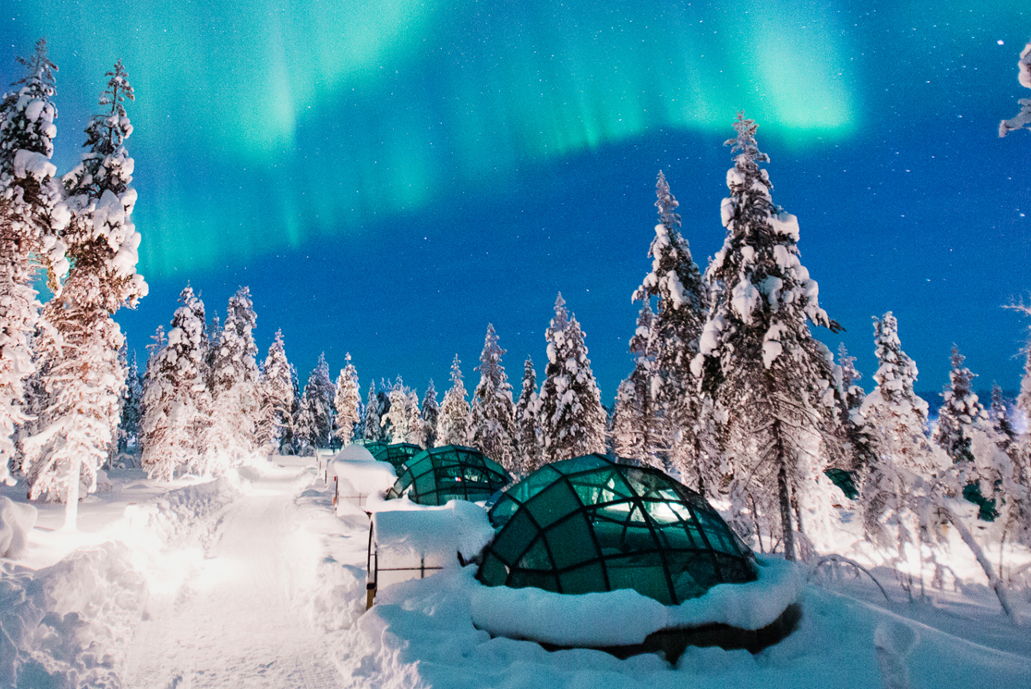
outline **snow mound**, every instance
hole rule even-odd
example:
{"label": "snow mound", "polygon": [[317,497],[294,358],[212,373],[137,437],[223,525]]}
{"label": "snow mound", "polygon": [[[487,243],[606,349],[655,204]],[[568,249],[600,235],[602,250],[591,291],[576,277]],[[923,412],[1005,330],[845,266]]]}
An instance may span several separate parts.
{"label": "snow mound", "polygon": [[333,460],[371,461],[375,461],[373,455],[365,446],[352,444],[343,447],[333,456]]}
{"label": "snow mound", "polygon": [[339,495],[347,495],[344,489],[353,489],[356,494],[360,493],[364,495],[383,494],[391,488],[396,481],[396,473],[394,467],[386,462],[380,462],[373,459],[356,459],[342,458],[338,455],[330,462],[330,477],[337,477],[340,484]]}
{"label": "snow mound", "polygon": [[18,557],[26,547],[28,533],[36,523],[37,511],[33,505],[13,502],[8,496],[0,496],[0,557],[11,558]]}
{"label": "snow mound", "polygon": [[236,471],[232,470],[217,480],[189,485],[169,492],[153,503],[145,505],[128,505],[125,510],[125,515],[130,524],[146,527],[160,537],[163,542],[170,545],[180,544],[189,536],[196,524],[224,507],[242,494],[244,483]]}
{"label": "snow mound", "polygon": [[443,558],[443,562],[458,564],[455,554],[460,553],[467,560],[474,558],[494,536],[494,531],[484,509],[476,504],[461,500],[452,500],[442,507],[433,506],[410,510],[380,511],[372,515],[374,534],[379,552],[401,558],[433,553],[448,556]]}
{"label": "snow mound", "polygon": [[121,543],[106,543],[99,547],[75,552],[53,566],[36,571],[12,566],[4,567],[0,583],[0,687],[120,687],[127,649],[140,620],[147,595],[145,581],[132,566],[130,549]]}
{"label": "snow mound", "polygon": [[471,613],[474,625],[495,636],[530,639],[563,646],[612,646],[641,644],[652,633],[663,629],[696,627],[716,623],[747,630],[758,630],[771,624],[792,604],[798,601],[805,584],[806,569],[782,560],[759,560],[759,579],[743,584],[721,584],[713,587],[704,595],[675,606],[666,606],[631,589],[573,595],[560,594],[533,588],[487,587],[470,578]]}
{"label": "snow mound", "polygon": [[365,573],[363,569],[355,566],[342,564],[330,556],[319,563],[316,575],[319,584],[314,588],[316,592],[309,601],[309,616],[314,627],[329,632],[339,631],[350,627],[365,611]]}

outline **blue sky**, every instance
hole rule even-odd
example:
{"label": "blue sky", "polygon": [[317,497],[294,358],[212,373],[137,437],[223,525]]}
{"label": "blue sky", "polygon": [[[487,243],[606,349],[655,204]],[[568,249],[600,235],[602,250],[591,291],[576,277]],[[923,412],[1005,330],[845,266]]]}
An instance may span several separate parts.
{"label": "blue sky", "polygon": [[894,311],[904,348],[919,364],[921,390],[939,390],[947,381],[949,349],[957,343],[982,386],[1018,387],[1027,321],[1001,306],[1028,292],[1031,200],[1031,131],[997,138],[998,121],[1013,116],[1022,97],[1015,61],[1031,34],[1031,13],[1019,1],[863,3],[691,3],[443,1],[293,2],[277,9],[257,0],[223,3],[20,0],[7,4],[0,27],[0,78],[7,84],[21,76],[14,60],[45,34],[58,67],[56,163],[63,173],[77,161],[85,124],[115,60],[122,57],[138,94],[128,110],[136,129],[127,146],[136,160],[141,264],[152,294],[117,318],[140,355],[156,326],[169,323],[178,293],[187,282],[219,313],[238,285],[249,285],[258,315],[256,335],[262,357],[278,327],[303,381],[323,350],[335,375],[350,352],[363,382],[399,375],[422,391],[431,376],[442,392],[456,351],[469,381],[489,322],[499,334],[510,376],[519,378],[527,354],[543,372],[546,327],[559,290],[582,324],[605,401],[632,367],[627,347],[637,313],[629,297],[649,268],[655,175],[664,169],[684,219],[684,233],[702,269],[724,238],[719,213],[730,156],[723,144],[738,109],[760,122],[759,145],[769,156],[774,201],[799,217],[802,260],[820,285],[822,306],[847,329],[841,336],[819,334],[834,350],[844,340],[870,387],[874,367],[871,316]]}

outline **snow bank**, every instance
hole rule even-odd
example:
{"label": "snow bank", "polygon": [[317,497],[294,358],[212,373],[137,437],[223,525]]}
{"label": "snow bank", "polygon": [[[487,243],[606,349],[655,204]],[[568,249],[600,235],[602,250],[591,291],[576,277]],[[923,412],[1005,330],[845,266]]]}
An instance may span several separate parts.
{"label": "snow bank", "polygon": [[663,629],[695,627],[714,623],[723,624],[747,630],[758,630],[774,622],[788,606],[798,601],[805,583],[806,569],[782,560],[759,560],[759,579],[745,584],[723,584],[713,587],[704,595],[675,606],[666,606],[631,589],[574,595],[559,594],[530,587],[519,589],[485,586],[470,578],[471,613],[474,625],[496,636],[531,639],[564,646],[607,646],[640,644],[649,634]]}
{"label": "snow bank", "polygon": [[[345,487],[363,495],[382,494],[389,490],[396,481],[396,473],[392,464],[371,459],[371,455],[366,459],[357,458],[353,459],[343,458],[338,454],[330,463],[330,477],[337,477],[340,484],[339,495],[345,495]],[[370,454],[363,448],[364,454]]]}
{"label": "snow bank", "polygon": [[125,662],[125,653],[141,618],[146,598],[146,583],[132,567],[130,550],[122,543],[107,543],[97,548],[78,551],[54,565],[34,572],[20,567],[5,564],[0,579],[0,687],[119,687]]}
{"label": "snow bank", "polygon": [[332,460],[346,460],[375,461],[374,457],[366,447],[361,445],[353,444],[342,447],[333,457]]}
{"label": "snow bank", "polygon": [[455,553],[461,553],[466,560],[474,558],[495,535],[485,510],[476,504],[461,500],[451,500],[443,507],[424,507],[419,509],[375,512],[372,517],[376,543],[381,556],[404,558],[429,554],[446,555],[444,562],[458,562]]}
{"label": "snow bank", "polygon": [[141,505],[130,504],[125,509],[125,515],[130,527],[137,528],[143,527],[156,533],[165,544],[174,545],[184,540],[198,523],[225,506],[241,494],[244,483],[236,469],[216,480],[187,486],[169,492],[152,503]]}
{"label": "snow bank", "polygon": [[0,557],[9,558],[18,557],[26,547],[28,533],[36,523],[37,511],[33,505],[13,502],[8,496],[0,496]]}

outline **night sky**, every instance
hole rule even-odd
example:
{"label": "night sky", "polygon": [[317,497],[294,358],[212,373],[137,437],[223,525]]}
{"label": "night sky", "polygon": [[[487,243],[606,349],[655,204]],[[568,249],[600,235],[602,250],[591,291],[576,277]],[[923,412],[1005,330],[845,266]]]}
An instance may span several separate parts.
{"label": "night sky", "polygon": [[738,109],[759,121],[758,144],[769,156],[774,201],[799,217],[801,258],[821,287],[821,304],[847,331],[817,333],[834,351],[841,339],[857,359],[869,391],[875,366],[870,316],[895,311],[904,348],[922,371],[917,390],[938,391],[946,383],[950,346],[958,344],[981,387],[1018,388],[1027,320],[1001,307],[1031,290],[1031,131],[998,138],[998,123],[1019,110],[1018,55],[1031,36],[1031,13],[1025,0],[676,3],[474,0],[297,0],[284,10],[265,0],[224,2],[4,0],[0,23],[0,80],[5,85],[23,76],[13,57],[29,55],[38,36],[47,36],[58,68],[56,163],[61,174],[77,163],[86,123],[116,59],[123,58],[138,99],[127,107],[136,131],[126,145],[136,161],[136,225],[143,237],[140,268],[151,288],[137,310],[117,317],[141,357],[155,327],[168,324],[187,281],[219,314],[238,285],[250,286],[258,316],[256,336],[261,359],[278,327],[303,383],[322,350],[335,377],[350,351],[363,383],[399,375],[422,391],[431,376],[442,394],[453,355],[459,354],[470,390],[488,322],[495,324],[515,389],[528,353],[543,376],[546,329],[558,291],[581,322],[606,404],[633,365],[627,350],[638,307],[629,298],[650,267],[655,175],[664,169],[684,219],[683,231],[701,268],[723,242],[720,209],[731,152],[724,145]]}

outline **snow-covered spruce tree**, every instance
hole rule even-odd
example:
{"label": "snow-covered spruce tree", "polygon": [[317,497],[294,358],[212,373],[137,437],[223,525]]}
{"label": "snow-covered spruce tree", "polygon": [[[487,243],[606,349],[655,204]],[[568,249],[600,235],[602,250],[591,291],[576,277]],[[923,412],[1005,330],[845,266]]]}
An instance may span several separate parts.
{"label": "snow-covered spruce tree", "polygon": [[17,89],[6,94],[0,104],[0,481],[14,482],[9,473],[9,463],[17,456],[13,438],[15,426],[26,421],[23,381],[33,370],[33,358],[28,341],[35,331],[40,307],[34,285],[40,263],[49,270],[50,287],[55,289],[68,266],[63,254],[64,244],[56,237],[70,219],[67,208],[61,200],[61,188],[55,177],[57,168],[50,162],[56,129],[53,123],[58,113],[53,103],[55,65],[48,59],[46,39],[39,39],[33,57],[17,60],[27,71],[26,76],[12,85]]}
{"label": "snow-covered spruce tree", "polygon": [[363,424],[364,428],[363,433],[363,440],[370,442],[378,441],[382,439],[381,417],[381,409],[374,379],[370,382],[366,400]]}
{"label": "snow-covered spruce tree", "polygon": [[324,353],[320,353],[320,357],[310,375],[302,393],[296,428],[296,432],[300,446],[300,454],[312,454],[315,449],[328,448],[332,440],[333,422],[333,401],[335,394],[335,387],[330,376]]}
{"label": "snow-covered spruce tree", "polygon": [[722,442],[734,472],[730,488],[735,513],[751,510],[756,524],[780,535],[787,559],[795,559],[795,517],[808,512],[819,522],[830,513],[828,494],[820,485],[825,458],[838,450],[833,366],[826,348],[811,336],[809,324],[839,329],[817,302],[818,287],[799,260],[797,219],[772,203],[770,178],[759,164],[770,159],[756,147],[754,122],[740,114],[734,124],[737,136],[727,142],[737,154],[726,178],[731,195],[722,202],[722,219],[728,233],[723,247],[710,264],[706,277],[712,289],[710,308],[692,370],[720,410]]}
{"label": "snow-covered spruce tree", "polygon": [[255,431],[259,406],[258,387],[259,373],[256,361],[257,349],[253,336],[256,319],[248,287],[242,287],[229,299],[224,324],[210,374],[212,405],[210,423],[206,430],[203,457],[196,470],[203,476],[220,476],[229,469],[240,464],[257,450]]}
{"label": "snow-covered spruce tree", "polygon": [[[1013,119],[1001,121],[999,128],[999,136],[1003,137],[1011,131],[1023,128],[1031,129],[1031,99],[1020,99],[1018,102],[1021,107],[1020,111]],[[1028,43],[1021,52],[1018,64],[1018,80],[1021,86],[1031,89],[1031,43]]]}
{"label": "snow-covered spruce tree", "polygon": [[1003,478],[1000,486],[1003,499],[997,501],[1001,506],[1003,529],[1003,540],[1009,532],[1014,534],[1017,541],[1025,545],[1031,545],[1031,469],[1028,465],[1027,456],[1021,453],[1017,435],[1009,419],[1007,404],[1000,387],[996,383],[993,387],[991,404],[988,414],[991,438],[1003,457],[996,456],[997,474]]}
{"label": "snow-covered spruce tree", "polygon": [[[877,432],[877,458],[870,466],[861,490],[860,505],[866,538],[876,545],[887,547],[893,545],[900,563],[908,558],[907,551],[934,537],[918,499],[926,501],[934,492],[931,488],[944,464],[944,453],[935,450],[926,438],[927,404],[913,391],[918,372],[914,361],[901,349],[897,320],[889,311],[881,319],[873,318],[878,369],[874,376],[876,386],[863,403],[861,413]],[[911,575],[901,575],[900,583],[912,596],[913,584]]]}
{"label": "snow-covered spruce tree", "polygon": [[140,430],[141,465],[151,477],[170,480],[182,465],[196,464],[203,449],[203,439],[208,421],[207,414],[210,407],[210,397],[205,384],[206,366],[204,359],[204,305],[188,285],[180,294],[179,301],[182,305],[175,311],[167,337],[159,330],[152,345],[144,383],[143,400],[144,409]]}
{"label": "snow-covered spruce tree", "polygon": [[879,434],[881,456],[890,455],[893,461],[905,469],[925,477],[931,476],[939,468],[926,437],[928,404],[916,394],[914,388],[918,373],[915,362],[901,349],[897,319],[888,311],[881,319],[873,318],[878,369],[874,376],[876,387],[866,398],[862,407],[862,415],[873,423]]}
{"label": "snow-covered spruce tree", "polygon": [[390,406],[386,414],[381,417],[381,424],[384,428],[384,432],[390,443],[404,443],[409,442],[409,424],[410,416],[406,407],[408,395],[408,390],[403,384],[402,378],[398,376],[389,393]]}
{"label": "snow-covered spruce tree", "polygon": [[407,390],[407,394],[405,400],[405,411],[407,418],[408,431],[406,436],[408,442],[422,447],[426,447],[426,433],[422,418],[417,391],[413,388]]}
{"label": "snow-covered spruce tree", "polygon": [[858,382],[862,377],[855,367],[855,358],[849,355],[844,343],[840,343],[838,353],[838,362],[840,373],[840,387],[839,396],[843,403],[840,410],[840,416],[842,435],[847,445],[843,464],[840,468],[851,472],[861,485],[869,466],[877,459],[877,432],[862,414],[861,410],[866,398],[865,391]]}
{"label": "snow-covered spruce tree", "polygon": [[437,400],[437,395],[433,381],[431,378],[422,401],[420,414],[423,430],[424,448],[433,448],[436,444],[436,432],[439,416],[439,406]]}
{"label": "snow-covered spruce tree", "polygon": [[391,408],[390,391],[393,387],[385,378],[380,381],[380,388],[377,394],[377,398],[380,412],[379,413],[381,428],[379,439],[387,443],[392,436],[391,431],[391,422],[388,416]]}
{"label": "snow-covered spruce tree", "polygon": [[638,375],[648,375],[651,380],[647,390],[651,400],[640,400],[642,412],[652,414],[650,425],[658,437],[641,439],[641,460],[651,455],[649,445],[653,443],[662,450],[656,455],[664,455],[689,484],[705,485],[703,465],[711,463],[704,455],[705,442],[698,434],[705,426],[701,422],[702,404],[697,382],[691,370],[691,363],[698,351],[698,342],[707,313],[707,295],[700,271],[693,260],[688,243],[680,233],[681,219],[676,210],[678,205],[661,170],[656,183],[658,222],[649,250],[653,268],[633,295],[633,299],[648,304],[654,299],[657,307],[648,327],[646,355]]}
{"label": "snow-covered spruce tree", "polygon": [[459,445],[468,445],[470,441],[471,414],[460,366],[459,357],[455,354],[450,374],[451,386],[446,392],[441,405],[437,428],[437,446],[452,444]]}
{"label": "snow-covered spruce tree", "polygon": [[358,375],[349,353],[345,355],[346,366],[340,372],[336,384],[334,402],[336,413],[336,432],[343,445],[349,445],[355,436],[362,418],[362,405]]}
{"label": "snow-covered spruce tree", "polygon": [[960,353],[957,347],[953,345],[950,360],[950,383],[942,393],[943,404],[939,412],[938,422],[932,438],[954,462],[974,462],[974,454],[972,450],[972,428],[987,421],[985,410],[972,388],[972,381],[975,375],[963,365],[964,358]]}
{"label": "snow-covered spruce tree", "polygon": [[143,382],[139,369],[136,352],[134,351],[127,363],[126,384],[125,392],[123,396],[120,422],[119,445],[118,449],[120,453],[138,452],[139,444],[139,432],[142,415]]}
{"label": "snow-covered spruce tree", "polygon": [[115,444],[124,386],[124,371],[117,358],[125,338],[112,316],[121,306],[133,307],[149,291],[146,283],[136,271],[140,236],[130,218],[137,196],[131,185],[134,163],[123,144],[133,131],[124,108],[124,99],[133,99],[133,91],[120,60],[107,75],[109,82],[99,101],[102,110],[86,127],[87,138],[82,162],[63,179],[72,218],[62,235],[71,267],[61,291],[44,307],[40,341],[41,356],[47,359],[46,386],[51,396],[47,427],[26,443],[25,465],[34,478],[30,494],[66,501],[66,527],[75,528],[81,483],[89,493],[96,489],[96,474]]}
{"label": "snow-covered spruce tree", "polygon": [[635,333],[630,342],[630,349],[635,361],[634,369],[628,378],[622,381],[617,391],[612,424],[612,439],[614,451],[621,457],[633,458],[659,468],[665,468],[665,463],[660,457],[668,456],[664,449],[660,448],[660,435],[656,432],[664,421],[656,412],[656,398],[653,393],[662,383],[661,377],[652,374],[655,369],[655,346],[653,325],[654,317],[648,300],[644,300],[637,322]]}
{"label": "snow-covered spruce tree", "polygon": [[554,317],[546,333],[548,361],[545,373],[546,377],[541,387],[539,420],[543,442],[543,460],[548,463],[596,452],[605,453],[607,414],[600,400],[600,395],[587,355],[583,332],[575,318],[566,311],[563,298],[560,293],[556,301]]}
{"label": "snow-covered spruce tree", "polygon": [[1001,387],[997,384],[993,384],[991,402],[987,414],[993,438],[998,445],[1014,462],[1018,462],[1019,450],[1017,442],[1017,434],[1009,417],[1008,404]]}
{"label": "snow-covered spruce tree", "polygon": [[518,474],[527,475],[540,467],[542,458],[538,422],[539,399],[537,394],[536,377],[532,359],[528,356],[525,362],[520,395],[514,413],[517,431],[516,442],[516,468]]}
{"label": "snow-covered spruce tree", "polygon": [[506,351],[500,347],[498,338],[492,324],[488,324],[484,345],[480,358],[480,365],[476,370],[480,372],[481,378],[474,391],[471,405],[472,423],[472,444],[486,456],[498,462],[510,472],[514,470],[516,433],[512,392],[501,358]]}
{"label": "snow-covered spruce tree", "polygon": [[9,467],[11,474],[20,474],[24,458],[25,441],[45,428],[48,423],[46,411],[50,406],[50,393],[46,390],[47,364],[46,360],[40,356],[39,348],[36,343],[36,335],[33,335],[28,342],[33,354],[33,372],[24,379],[24,401],[23,410],[27,418],[15,430],[14,436],[17,455],[10,460]]}
{"label": "snow-covered spruce tree", "polygon": [[204,345],[204,359],[207,373],[206,381],[209,388],[214,388],[214,383],[212,378],[215,368],[215,362],[220,350],[220,343],[222,335],[222,329],[217,311],[212,313],[211,322],[205,324],[205,334],[203,339]]}
{"label": "snow-covered spruce tree", "polygon": [[259,410],[256,431],[257,447],[263,452],[276,453],[281,451],[282,443],[288,428],[291,424],[291,409],[293,405],[294,391],[290,365],[287,359],[281,330],[277,330],[274,340],[270,346],[260,372],[259,385]]}

